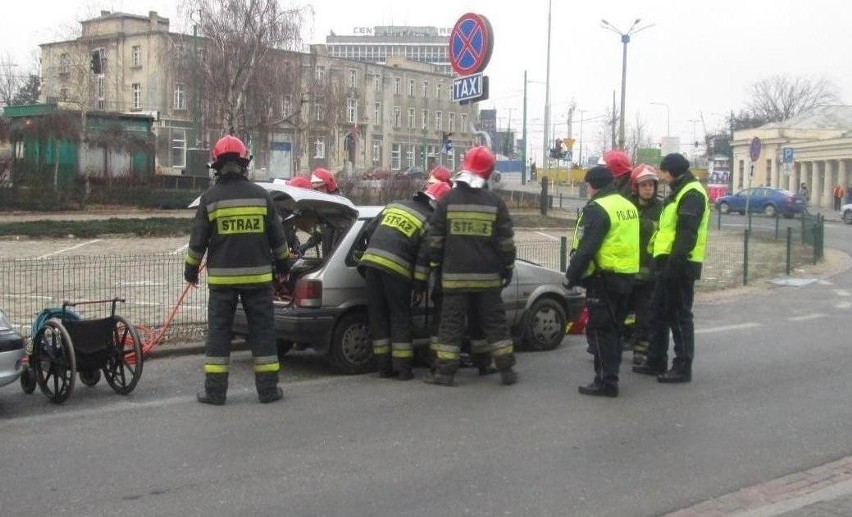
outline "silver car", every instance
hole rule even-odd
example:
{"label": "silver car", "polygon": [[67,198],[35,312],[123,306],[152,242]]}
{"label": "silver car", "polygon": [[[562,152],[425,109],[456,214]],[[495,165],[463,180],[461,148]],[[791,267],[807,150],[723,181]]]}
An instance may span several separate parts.
{"label": "silver car", "polygon": [[[279,354],[283,356],[294,347],[309,348],[327,356],[337,371],[350,374],[364,373],[374,368],[372,351],[368,328],[365,282],[357,270],[358,243],[363,242],[365,224],[380,212],[383,206],[355,206],[346,198],[267,182],[264,187],[270,190],[287,226],[294,226],[304,231],[319,227],[322,241],[292,265],[289,285],[285,286],[275,304],[275,324]],[[518,258],[512,282],[502,292],[507,319],[518,348],[533,350],[549,350],[558,347],[565,335],[567,323],[580,315],[584,301],[581,295],[562,288],[563,273]],[[414,345],[428,345],[430,320],[436,316],[431,313],[431,304],[414,307]],[[235,317],[234,334],[247,335],[246,315],[239,308]]]}
{"label": "silver car", "polygon": [[4,312],[0,309],[0,387],[9,384],[17,380],[21,373],[23,367],[22,362],[25,351],[25,345],[24,338],[11,327]]}

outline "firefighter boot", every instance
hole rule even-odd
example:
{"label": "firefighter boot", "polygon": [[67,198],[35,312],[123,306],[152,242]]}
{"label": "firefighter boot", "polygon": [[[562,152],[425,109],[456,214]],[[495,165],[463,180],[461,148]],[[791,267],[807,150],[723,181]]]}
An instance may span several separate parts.
{"label": "firefighter boot", "polygon": [[517,373],[513,368],[516,362],[512,348],[511,340],[497,344],[492,353],[497,371],[500,373],[501,380],[501,384],[506,385],[512,385],[516,383],[518,379]]}
{"label": "firefighter boot", "polygon": [[511,367],[499,370],[500,375],[501,379],[501,384],[506,385],[512,385],[516,383],[518,379],[517,372]]}
{"label": "firefighter boot", "polygon": [[459,366],[458,361],[437,359],[435,373],[424,378],[424,382],[428,384],[444,386],[455,386],[454,376]]}
{"label": "firefighter boot", "polygon": [[283,399],[283,391],[278,385],[278,372],[260,372],[255,374],[255,382],[259,400],[260,403],[270,403]]}
{"label": "firefighter boot", "polygon": [[377,367],[377,371],[376,378],[391,378],[393,374],[391,359],[389,354],[385,353],[386,354],[375,354],[375,356]]}
{"label": "firefighter boot", "polygon": [[395,380],[406,381],[413,379],[412,366],[412,361],[408,358],[393,358],[392,362],[394,371],[396,372]]}
{"label": "firefighter boot", "polygon": [[224,405],[226,401],[226,395],[228,387],[228,373],[208,373],[205,377],[205,390],[197,393],[197,400],[201,403],[213,405]]}

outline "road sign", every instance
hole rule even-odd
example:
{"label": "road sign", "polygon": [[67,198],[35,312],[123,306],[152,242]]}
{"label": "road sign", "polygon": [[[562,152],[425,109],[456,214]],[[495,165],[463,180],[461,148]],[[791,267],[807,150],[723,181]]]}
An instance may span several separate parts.
{"label": "road sign", "polygon": [[568,150],[564,152],[563,159],[568,161],[572,161],[573,159],[573,154],[572,150]]}
{"label": "road sign", "polygon": [[783,150],[783,157],[782,162],[785,164],[790,164],[794,163],[794,149],[790,147],[784,147]]}
{"label": "road sign", "polygon": [[489,62],[493,48],[493,33],[489,21],[482,15],[471,13],[466,13],[459,18],[452,31],[449,40],[449,57],[452,68],[459,76],[466,76],[482,72]]}
{"label": "road sign", "polygon": [[752,162],[758,162],[761,152],[761,142],[758,137],[754,137],[751,142],[749,146],[749,155]]}

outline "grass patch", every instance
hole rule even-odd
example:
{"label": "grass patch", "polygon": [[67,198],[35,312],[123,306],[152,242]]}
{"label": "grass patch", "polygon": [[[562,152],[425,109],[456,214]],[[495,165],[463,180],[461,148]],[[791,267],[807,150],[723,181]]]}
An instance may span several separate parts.
{"label": "grass patch", "polygon": [[192,219],[182,218],[154,218],[127,219],[111,218],[102,220],[56,221],[49,220],[25,221],[10,223],[0,223],[0,236],[26,236],[32,238],[62,238],[72,235],[79,237],[97,237],[105,235],[130,235],[142,237],[166,237],[187,235],[191,231]]}

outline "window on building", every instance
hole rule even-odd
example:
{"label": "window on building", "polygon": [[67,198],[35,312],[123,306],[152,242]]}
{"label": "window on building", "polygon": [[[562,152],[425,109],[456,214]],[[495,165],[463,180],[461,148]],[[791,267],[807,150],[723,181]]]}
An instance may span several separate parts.
{"label": "window on building", "polygon": [[409,108],[408,111],[408,121],[407,128],[410,129],[415,129],[416,125],[416,121],[415,108]]}
{"label": "window on building", "polygon": [[397,129],[401,127],[401,112],[399,107],[394,107],[393,112],[393,127]]}
{"label": "window on building", "polygon": [[137,68],[142,66],[142,47],[137,45],[132,47],[132,67]]}
{"label": "window on building", "polygon": [[173,102],[173,108],[176,110],[186,110],[185,101],[185,89],[184,84],[180,83],[175,83],[174,89]]}
{"label": "window on building", "polygon": [[378,92],[382,90],[382,76],[379,74],[375,74],[374,77],[374,91]]}
{"label": "window on building", "polygon": [[421,90],[423,98],[428,98],[428,81],[424,80],[422,83],[422,87]]}
{"label": "window on building", "polygon": [[421,129],[423,130],[427,130],[428,128],[429,109],[423,109],[421,113],[422,117]]}
{"label": "window on building", "polygon": [[179,129],[171,129],[171,165],[174,167],[185,167],[186,138],[186,134],[185,130]]}
{"label": "window on building", "polygon": [[414,96],[415,94],[415,82],[412,78],[409,81],[408,91],[408,95],[410,96]]}
{"label": "window on building", "polygon": [[374,106],[374,110],[373,121],[374,125],[381,125],[382,121],[381,112],[381,103],[375,101]]}
{"label": "window on building", "polygon": [[349,98],[347,101],[347,120],[349,123],[353,123],[357,122],[357,99],[353,98]]}
{"label": "window on building", "polygon": [[407,167],[411,168],[415,166],[415,159],[417,146],[414,144],[410,144],[406,146],[406,161]]}
{"label": "window on building", "polygon": [[395,143],[391,145],[391,170],[401,170],[401,144]]}
{"label": "window on building", "polygon": [[323,105],[315,102],[314,107],[314,113],[315,113],[314,117],[315,121],[320,122],[324,120],[325,116],[324,112],[325,112]]}
{"label": "window on building", "polygon": [[401,94],[401,79],[397,77],[395,78],[394,79],[394,94],[398,95]]}
{"label": "window on building", "polygon": [[447,129],[450,133],[455,131],[455,113],[453,112],[449,112],[447,118]]}
{"label": "window on building", "polygon": [[766,162],[766,181],[765,185],[768,186],[772,186],[772,159],[767,159]]}
{"label": "window on building", "polygon": [[435,121],[434,129],[437,131],[442,131],[443,129],[443,121],[442,112],[440,111],[436,111],[434,117],[434,123]]}
{"label": "window on building", "polygon": [[348,79],[349,87],[352,88],[356,88],[357,86],[357,70],[351,69],[348,72]]}
{"label": "window on building", "polygon": [[102,75],[97,77],[96,86],[96,98],[103,101],[105,94],[105,77]]}
{"label": "window on building", "polygon": [[467,127],[467,114],[461,114],[460,117],[460,124],[459,131],[463,133],[467,131],[466,129]]}
{"label": "window on building", "polygon": [[325,158],[325,143],[322,139],[318,138],[314,141],[314,158],[321,159]]}
{"label": "window on building", "polygon": [[68,76],[70,69],[70,59],[67,53],[62,53],[59,58],[59,73],[63,76]]}
{"label": "window on building", "polygon": [[60,89],[59,94],[59,100],[63,101],[63,102],[68,100],[68,92],[67,88],[62,88]]}
{"label": "window on building", "polygon": [[443,86],[443,82],[437,82],[435,86],[435,95],[434,95],[436,99],[441,99],[441,94],[444,90]]}
{"label": "window on building", "polygon": [[132,83],[132,109],[137,109],[137,110],[142,108],[142,96],[141,83]]}
{"label": "window on building", "polygon": [[447,89],[446,92],[446,100],[451,101],[452,101],[453,97],[453,88],[451,84]]}
{"label": "window on building", "polygon": [[325,67],[323,66],[317,66],[315,70],[315,77],[318,82],[321,82],[325,80]]}
{"label": "window on building", "polygon": [[382,160],[382,144],[381,140],[373,140],[371,148],[372,148],[372,157],[371,155],[373,165],[376,166],[380,165]]}

